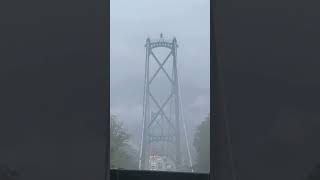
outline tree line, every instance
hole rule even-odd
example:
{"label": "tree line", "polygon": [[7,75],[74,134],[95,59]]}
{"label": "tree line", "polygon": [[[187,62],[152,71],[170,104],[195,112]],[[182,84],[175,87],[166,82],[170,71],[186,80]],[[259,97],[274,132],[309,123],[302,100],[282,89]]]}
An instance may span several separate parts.
{"label": "tree line", "polygon": [[[110,146],[111,168],[136,169],[138,169],[138,157],[137,153],[129,154],[132,149],[128,143],[130,139],[130,135],[127,134],[124,128],[123,124],[116,116],[112,115],[110,119],[110,133],[111,139]],[[208,115],[196,129],[195,135],[193,140],[193,144],[196,150],[196,161],[194,165],[194,170],[197,172],[209,172],[210,166],[210,143],[209,145],[210,139],[210,118]]]}

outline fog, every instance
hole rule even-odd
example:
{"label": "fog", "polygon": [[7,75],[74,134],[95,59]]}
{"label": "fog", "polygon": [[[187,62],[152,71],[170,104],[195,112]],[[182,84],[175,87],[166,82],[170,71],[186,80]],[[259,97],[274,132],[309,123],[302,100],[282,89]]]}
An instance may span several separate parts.
{"label": "fog", "polygon": [[[210,70],[210,11],[210,0],[138,0],[134,1],[128,0],[112,0],[110,9],[111,11],[110,27],[111,47],[110,53],[111,59],[110,66],[111,76],[111,113],[117,116],[119,120],[123,121],[126,129],[132,135],[131,144],[137,149],[139,148],[142,119],[143,85],[144,82],[145,44],[147,38],[158,38],[161,32],[165,38],[171,39],[176,36],[178,46],[178,65],[179,79],[181,88],[180,91],[182,100],[183,112],[189,134],[190,137],[196,126],[207,117],[210,109],[209,104],[210,88],[209,90]],[[161,89],[168,91],[163,88],[163,84],[155,84],[156,89]],[[189,141],[193,141],[191,136]]]}

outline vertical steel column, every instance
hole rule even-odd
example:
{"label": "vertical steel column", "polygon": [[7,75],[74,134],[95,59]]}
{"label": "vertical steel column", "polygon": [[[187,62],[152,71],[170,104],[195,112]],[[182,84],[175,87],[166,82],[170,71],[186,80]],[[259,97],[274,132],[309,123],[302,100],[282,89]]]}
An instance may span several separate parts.
{"label": "vertical steel column", "polygon": [[174,37],[172,44],[173,44],[172,48],[173,56],[173,74],[174,82],[173,86],[174,90],[175,106],[175,122],[176,130],[175,128],[176,140],[176,145],[175,143],[176,149],[176,165],[177,169],[181,168],[181,150],[180,125],[180,105],[179,92],[178,81],[177,64],[177,60],[176,55],[177,45],[176,40]]}
{"label": "vertical steel column", "polygon": [[141,147],[139,161],[139,169],[144,170],[146,169],[148,163],[147,158],[147,153],[148,149],[147,148],[148,140],[146,136],[148,133],[148,124],[150,121],[150,114],[149,95],[149,66],[150,48],[150,41],[149,37],[146,41],[146,46],[145,44],[146,50],[145,70],[144,90],[143,107],[143,121],[142,134]]}

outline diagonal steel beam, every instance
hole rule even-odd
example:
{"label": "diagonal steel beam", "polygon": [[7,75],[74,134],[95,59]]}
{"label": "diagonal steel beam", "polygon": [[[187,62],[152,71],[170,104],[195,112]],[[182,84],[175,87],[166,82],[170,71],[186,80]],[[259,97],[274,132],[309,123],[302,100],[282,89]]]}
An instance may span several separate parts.
{"label": "diagonal steel beam", "polygon": [[[158,122],[160,121],[155,121],[159,127],[160,129],[162,127],[160,123]],[[154,115],[152,118],[152,120],[154,116],[155,117]]]}
{"label": "diagonal steel beam", "polygon": [[151,84],[151,83],[156,76],[167,61],[171,55],[172,53],[172,51],[170,51],[170,52],[163,62],[154,74],[151,78],[151,81],[150,79],[149,84]]}
{"label": "diagonal steel beam", "polygon": [[[163,109],[167,103],[168,103],[170,98],[171,98],[174,93],[171,93],[169,97],[168,97],[166,101],[162,106],[162,108],[157,101],[151,93],[149,91],[149,94],[151,98],[157,106],[159,109],[155,118],[160,114],[160,112],[162,113],[165,118],[171,126],[173,128],[175,127],[166,115],[163,110]],[[149,125],[149,128],[150,126],[152,122],[152,120]],[[155,120],[154,118],[153,120]]]}
{"label": "diagonal steel beam", "polygon": [[[161,108],[152,94],[150,93],[152,92],[149,92],[150,97],[151,97],[158,107],[159,109],[163,109],[169,101],[174,94],[174,92],[172,92],[163,104]],[[159,110],[151,121],[148,126],[149,129],[150,127],[156,120],[156,119],[159,115],[161,111],[162,110]],[[171,127],[174,127],[172,123],[171,124],[171,120],[169,123],[173,126]]]}
{"label": "diagonal steel beam", "polygon": [[158,59],[150,49],[150,52],[151,54],[159,65],[162,70],[163,70],[167,77],[170,81],[173,85],[174,83],[174,82],[171,78],[167,72],[161,65],[160,61]]}

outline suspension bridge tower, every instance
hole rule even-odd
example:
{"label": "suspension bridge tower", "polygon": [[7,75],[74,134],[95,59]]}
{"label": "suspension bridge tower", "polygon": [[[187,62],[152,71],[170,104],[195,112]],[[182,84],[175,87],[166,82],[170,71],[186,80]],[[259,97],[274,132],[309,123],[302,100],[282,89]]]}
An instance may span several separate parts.
{"label": "suspension bridge tower", "polygon": [[[161,157],[162,161],[166,162],[166,167],[162,167],[163,170],[172,170],[179,171],[185,169],[184,167],[188,167],[189,171],[193,171],[188,139],[187,137],[186,126],[183,118],[180,93],[179,81],[177,63],[177,50],[178,46],[176,38],[170,39],[164,39],[161,32],[159,39],[153,39],[147,38],[145,46],[146,50],[144,87],[143,104],[143,117],[139,164],[139,169],[144,170],[155,169],[150,167],[150,158],[155,157]],[[157,88],[156,90],[169,93],[163,98],[156,97],[151,86],[158,82],[153,81],[161,74],[165,76],[169,85],[165,87]],[[155,49],[165,49],[169,50],[167,56],[161,60],[156,56]],[[152,63],[156,64],[156,70],[152,73],[150,65]]]}

